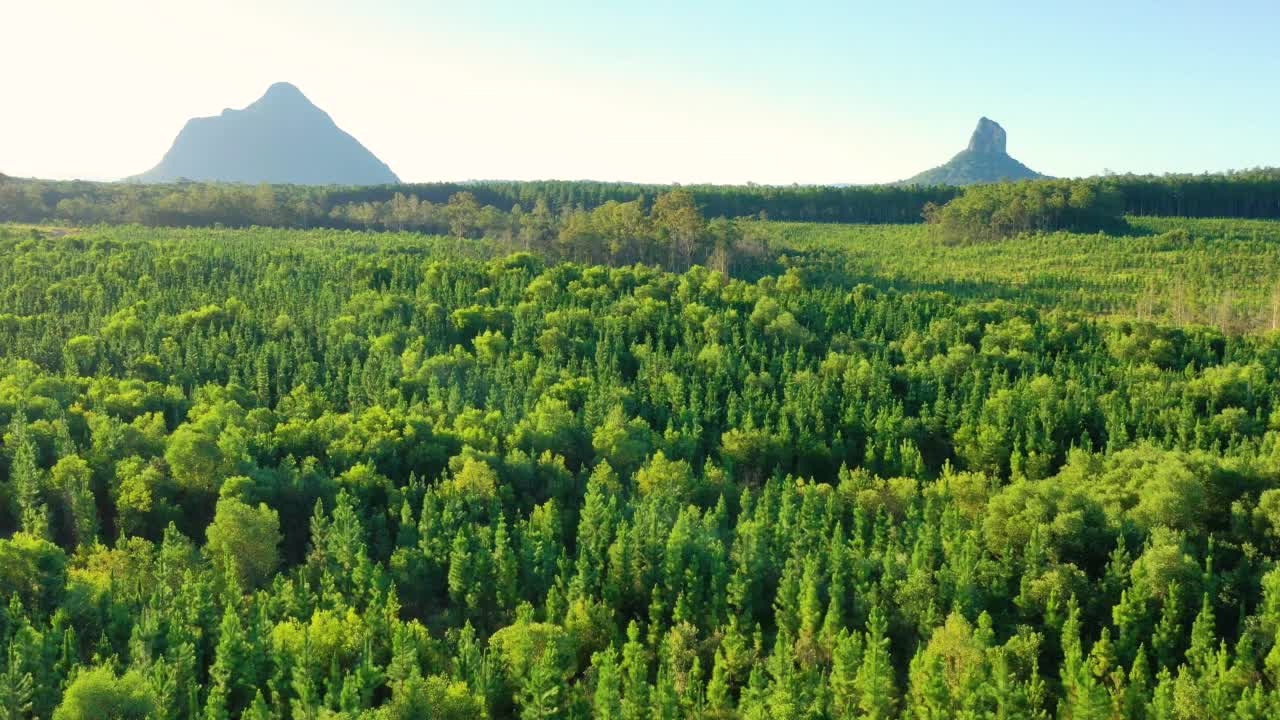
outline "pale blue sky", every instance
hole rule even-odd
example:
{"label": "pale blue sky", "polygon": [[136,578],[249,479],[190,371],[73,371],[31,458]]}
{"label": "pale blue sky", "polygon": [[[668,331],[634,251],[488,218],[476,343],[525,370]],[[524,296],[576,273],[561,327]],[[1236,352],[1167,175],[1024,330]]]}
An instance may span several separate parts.
{"label": "pale blue sky", "polygon": [[21,176],[115,178],[143,171],[159,160],[186,118],[249,104],[273,81],[290,80],[408,181],[547,178],[695,182],[817,183],[893,181],[940,163],[962,148],[979,115],[995,118],[1008,130],[1010,153],[1040,172],[1063,176],[1118,171],[1202,171],[1280,164],[1280,2],[916,2],[508,2],[168,0],[41,0],[0,6],[9,62],[0,121],[0,172]]}

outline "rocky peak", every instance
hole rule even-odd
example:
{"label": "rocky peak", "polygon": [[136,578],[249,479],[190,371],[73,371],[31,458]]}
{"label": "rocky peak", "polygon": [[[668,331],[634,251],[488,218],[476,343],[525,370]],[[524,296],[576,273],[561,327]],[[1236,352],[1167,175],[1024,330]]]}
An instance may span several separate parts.
{"label": "rocky peak", "polygon": [[227,109],[217,116],[191,119],[178,135],[170,149],[155,168],[134,178],[143,182],[166,182],[181,178],[204,181],[257,183],[364,185],[394,184],[400,182],[393,172],[354,138],[337,126],[329,115],[310,101],[296,85],[278,81],[269,87],[264,95],[244,109]]}
{"label": "rocky peak", "polygon": [[262,110],[289,110],[293,111],[310,110],[318,110],[310,100],[293,84],[286,82],[277,82],[270,86],[264,95],[249,106],[249,109]]}
{"label": "rocky peak", "polygon": [[967,150],[977,153],[1006,155],[1006,132],[998,123],[986,117],[981,117],[972,135]]}
{"label": "rocky peak", "polygon": [[1006,148],[1006,132],[999,124],[983,116],[972,134],[967,148],[956,155],[947,163],[909,178],[902,184],[917,185],[956,185],[1047,177],[1029,168],[1008,155]]}
{"label": "rocky peak", "polygon": [[272,84],[264,94],[264,97],[287,96],[304,96],[299,88],[291,83],[280,81]]}

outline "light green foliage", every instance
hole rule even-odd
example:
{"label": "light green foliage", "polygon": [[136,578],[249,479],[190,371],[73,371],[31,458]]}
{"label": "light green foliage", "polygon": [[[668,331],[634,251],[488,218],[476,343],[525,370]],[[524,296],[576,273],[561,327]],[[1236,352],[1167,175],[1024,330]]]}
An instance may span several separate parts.
{"label": "light green foliage", "polygon": [[451,483],[451,488],[463,496],[476,497],[485,499],[494,497],[497,492],[498,476],[487,462],[479,458],[467,457],[460,470],[454,474]]}
{"label": "light green foliage", "polygon": [[686,461],[668,459],[662,450],[660,450],[651,457],[647,463],[636,472],[635,479],[636,490],[642,495],[654,495],[684,500],[690,497],[694,491],[692,469]]}
{"label": "light green foliage", "polygon": [[606,417],[604,422],[594,430],[592,444],[597,456],[605,460],[617,471],[627,474],[635,471],[648,455],[651,443],[652,432],[647,423],[641,418],[626,419],[621,407],[615,406]]}
{"label": "light green foliage", "polygon": [[[548,666],[557,668],[557,672],[567,672],[571,669],[574,652],[573,641],[561,627],[544,623],[521,620],[497,631],[488,640],[491,650],[513,680],[521,682],[546,671]],[[543,677],[539,682],[547,680]]]}
{"label": "light green foliage", "polygon": [[156,708],[154,696],[144,677],[138,671],[130,671],[119,677],[108,667],[96,667],[82,670],[67,687],[62,701],[53,715],[54,720],[145,720]]}
{"label": "light green foliage", "polygon": [[25,533],[19,533],[0,541],[0,586],[9,597],[18,597],[29,608],[53,609],[64,590],[66,574],[66,556],[62,549],[48,541]]}
{"label": "light green foliage", "polygon": [[481,698],[476,696],[465,683],[437,675],[427,677],[413,676],[396,684],[393,688],[391,700],[375,717],[388,720],[410,720],[429,717],[444,720],[479,720],[488,716]]}
{"label": "light green foliage", "polygon": [[278,548],[281,538],[278,513],[264,504],[253,507],[234,497],[223,497],[218,500],[214,519],[208,528],[206,551],[214,563],[225,571],[234,572],[242,585],[247,588],[255,587],[269,578],[279,562]]}
{"label": "light green foliage", "polygon": [[180,484],[193,490],[209,492],[217,489],[221,481],[233,472],[235,458],[227,457],[221,442],[223,427],[220,417],[209,415],[201,422],[181,426],[170,436],[165,453],[165,459],[174,477]]}

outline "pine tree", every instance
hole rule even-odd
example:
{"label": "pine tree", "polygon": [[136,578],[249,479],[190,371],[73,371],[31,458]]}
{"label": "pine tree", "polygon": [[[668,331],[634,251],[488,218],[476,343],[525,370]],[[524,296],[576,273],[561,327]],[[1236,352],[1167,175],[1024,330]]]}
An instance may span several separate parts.
{"label": "pine tree", "polygon": [[558,664],[558,657],[554,644],[548,643],[539,659],[532,664],[521,686],[518,700],[521,720],[552,720],[563,716],[563,705],[565,701],[565,682]]}
{"label": "pine tree", "polygon": [[[421,670],[418,664],[417,649],[407,625],[396,625],[392,635],[391,658],[386,671],[388,681],[392,684],[401,682],[415,674],[420,674]],[[474,631],[468,623],[461,632],[460,646],[469,647],[469,641],[474,641]],[[467,677],[470,667],[464,664],[461,670],[463,676]],[[469,655],[463,654],[463,657],[469,659]]]}
{"label": "pine tree", "polygon": [[467,534],[460,528],[453,540],[449,557],[448,584],[449,600],[458,619],[470,619],[473,615],[472,599],[473,599],[472,584],[474,577],[473,556]]}
{"label": "pine tree", "polygon": [[890,641],[886,634],[888,624],[880,607],[877,603],[869,614],[862,661],[857,673],[855,682],[859,695],[858,706],[865,717],[875,720],[886,720],[893,717],[897,703],[897,692],[889,648]]}
{"label": "pine tree", "polygon": [[1190,637],[1190,645],[1186,653],[1186,660],[1195,672],[1202,674],[1207,673],[1213,660],[1217,642],[1217,633],[1215,627],[1215,615],[1208,593],[1204,593],[1202,600],[1202,606],[1192,625]]}
{"label": "pine tree", "polygon": [[507,529],[505,518],[500,517],[493,538],[494,547],[492,560],[494,579],[493,590],[497,608],[502,616],[506,617],[513,611],[519,599],[517,586],[519,567],[519,562],[513,550]]}
{"label": "pine tree", "polygon": [[713,663],[711,677],[707,685],[706,698],[706,706],[708,710],[717,713],[724,713],[732,707],[731,687],[728,675],[727,664],[723,648],[719,648],[716,652]]}
{"label": "pine tree", "polygon": [[618,664],[617,651],[612,647],[607,650],[595,653],[592,658],[592,665],[596,671],[596,684],[592,701],[592,717],[598,720],[621,720],[623,711],[621,697],[622,679]]}
{"label": "pine tree", "polygon": [[[972,701],[977,698],[953,698],[948,683],[944,657],[940,653],[925,652],[923,647],[912,659],[910,671],[911,679],[911,691],[907,713],[912,717],[931,720],[951,717],[953,712],[961,707],[964,700]],[[991,687],[992,693],[998,693],[1003,689],[998,682]]]}
{"label": "pine tree", "polygon": [[1145,705],[1151,693],[1152,681],[1148,664],[1145,644],[1140,644],[1128,674],[1128,682],[1126,686],[1122,709],[1124,718],[1143,718]]}
{"label": "pine tree", "polygon": [[599,593],[603,582],[609,547],[612,543],[618,518],[615,492],[619,481],[607,462],[601,461],[589,476],[578,525],[575,588],[581,595],[590,596]]}
{"label": "pine tree", "polygon": [[833,718],[853,718],[859,715],[859,702],[860,694],[858,678],[863,659],[862,635],[842,629],[838,635],[833,655],[833,663],[829,683],[832,693],[831,707]]}
{"label": "pine tree", "polygon": [[640,631],[638,625],[632,620],[627,629],[627,640],[622,651],[622,719],[627,720],[647,720],[649,715],[649,704],[650,688],[648,680],[648,666],[645,647],[640,640]]}
{"label": "pine tree", "polygon": [[78,545],[91,545],[96,539],[98,527],[97,504],[93,489],[91,472],[87,464],[75,455],[61,459],[53,470],[57,473],[60,468],[66,468],[64,491],[73,521],[75,539]]}
{"label": "pine tree", "polygon": [[686,716],[699,717],[703,715],[706,705],[704,678],[704,673],[701,659],[695,654],[683,679],[683,687],[679,688],[680,696],[680,705]]}
{"label": "pine tree", "polygon": [[[329,520],[323,527],[323,538],[325,545],[325,554],[336,566],[337,571],[347,587],[359,588],[359,575],[368,566],[368,557],[363,525],[358,512],[355,499],[344,489],[339,493]],[[319,529],[313,529],[313,535],[317,534]]]}
{"label": "pine tree", "polygon": [[1168,669],[1176,667],[1179,661],[1178,654],[1182,645],[1183,627],[1181,618],[1180,587],[1175,583],[1170,585],[1166,593],[1160,619],[1152,636],[1152,644],[1158,667]]}
{"label": "pine tree", "polygon": [[1062,631],[1063,659],[1061,669],[1063,696],[1059,704],[1059,712],[1065,716],[1085,720],[1104,720],[1110,716],[1110,700],[1105,689],[1098,683],[1092,668],[1085,658],[1080,637],[1080,611],[1073,595],[1068,604],[1068,615]]}
{"label": "pine tree", "polygon": [[372,638],[366,637],[359,661],[354,670],[347,672],[344,678],[340,695],[339,706],[346,713],[357,716],[373,706],[374,692],[385,684],[386,676],[374,661]]}
{"label": "pine tree", "polygon": [[1185,716],[1181,713],[1175,695],[1175,682],[1171,673],[1167,668],[1162,668],[1157,676],[1157,681],[1149,703],[1146,708],[1146,717],[1152,720],[1179,720]]}
{"label": "pine tree", "polygon": [[42,493],[42,483],[41,474],[36,462],[35,447],[29,433],[24,411],[20,407],[14,414],[10,425],[8,443],[10,447],[10,482],[18,502],[20,513],[20,526],[23,531],[35,537],[48,539],[49,535],[48,516]]}
{"label": "pine tree", "polygon": [[270,709],[267,705],[260,690],[257,690],[250,705],[242,716],[243,720],[273,720],[273,716]]}
{"label": "pine tree", "polygon": [[[411,505],[407,497],[401,502],[400,518],[396,538],[396,548],[415,548],[419,542],[419,536],[417,530],[417,524],[413,515]],[[414,485],[414,480],[411,476],[410,485]]]}
{"label": "pine tree", "polygon": [[828,602],[818,637],[823,650],[827,657],[833,656],[841,631],[845,626],[845,588],[847,581],[845,538],[843,524],[838,524],[831,540],[829,563],[831,569],[828,587]]}
{"label": "pine tree", "polygon": [[820,644],[820,632],[824,615],[819,578],[821,571],[817,555],[810,555],[805,562],[805,567],[801,580],[801,592],[799,600],[799,631],[796,639],[795,650],[797,660],[804,669],[814,669],[820,661],[825,660],[823,650]]}
{"label": "pine tree", "polygon": [[0,673],[0,720],[19,720],[27,717],[33,706],[33,679],[31,673],[23,670],[23,661],[15,644],[11,644],[8,649],[4,672]]}
{"label": "pine tree", "polygon": [[294,696],[290,703],[291,716],[296,720],[320,720],[322,716],[322,708],[321,699],[314,680],[312,676],[310,646],[309,640],[304,640],[303,653],[291,670],[291,686]]}
{"label": "pine tree", "polygon": [[778,632],[774,647],[768,662],[768,670],[770,677],[768,703],[771,715],[778,718],[788,718],[797,717],[803,703],[800,678],[795,665],[795,660],[791,650],[792,646],[792,639],[782,632]]}
{"label": "pine tree", "polygon": [[742,717],[749,720],[771,720],[772,716],[768,701],[768,685],[767,674],[762,666],[754,665],[749,675],[746,687],[742,693],[739,704],[739,712]]}
{"label": "pine tree", "polygon": [[228,604],[220,624],[214,662],[209,671],[210,685],[205,714],[206,720],[224,720],[231,717],[238,717],[248,700],[247,692],[252,687],[246,682],[249,678],[254,660],[246,639],[239,614],[232,604]]}

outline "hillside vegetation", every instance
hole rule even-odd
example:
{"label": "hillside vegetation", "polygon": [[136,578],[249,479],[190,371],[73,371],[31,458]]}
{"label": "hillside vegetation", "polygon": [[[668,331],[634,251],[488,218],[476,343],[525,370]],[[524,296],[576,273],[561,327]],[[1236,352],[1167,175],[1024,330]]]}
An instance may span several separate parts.
{"label": "hillside vegetation", "polygon": [[942,185],[966,185],[978,182],[997,182],[1003,180],[1016,180],[1041,177],[1041,175],[1008,155],[996,155],[977,153],[970,151],[962,151],[945,164],[920,173],[904,181],[904,184],[925,186]]}

